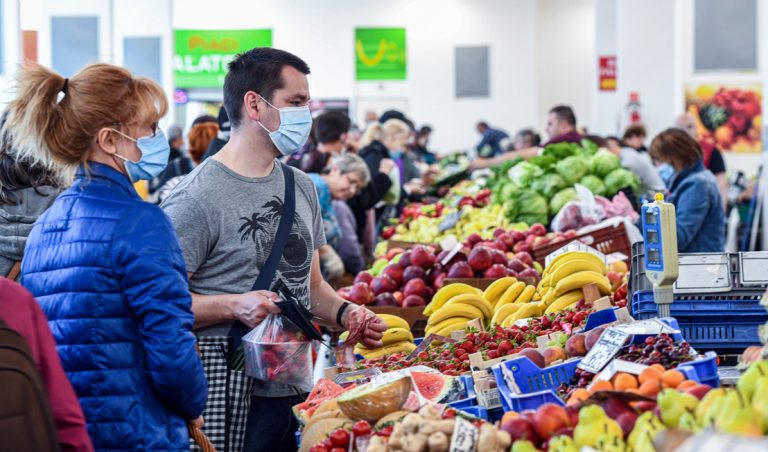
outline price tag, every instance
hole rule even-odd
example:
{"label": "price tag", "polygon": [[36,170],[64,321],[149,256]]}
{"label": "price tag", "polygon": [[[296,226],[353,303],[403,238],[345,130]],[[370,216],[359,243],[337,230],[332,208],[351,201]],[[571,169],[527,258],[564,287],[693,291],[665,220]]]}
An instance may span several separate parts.
{"label": "price tag", "polygon": [[366,368],[368,369],[363,369],[339,374],[334,377],[334,382],[340,385],[352,383],[356,383],[367,382],[372,378],[382,373],[380,369],[376,368]]}
{"label": "price tag", "polygon": [[630,334],[624,331],[617,330],[612,327],[605,330],[598,341],[584,358],[578,366],[581,369],[593,373],[598,373],[610,362],[623,346]]}
{"label": "price tag", "polygon": [[471,452],[475,451],[479,436],[479,430],[470,422],[458,416],[455,419],[455,424],[450,446],[449,451],[452,452]]}
{"label": "price tag", "polygon": [[458,211],[447,214],[439,226],[438,229],[439,232],[444,232],[451,229],[455,227],[462,215],[462,210],[458,210]]}
{"label": "price tag", "polygon": [[443,259],[440,263],[444,266],[448,265],[450,261],[463,247],[462,243],[457,243],[451,250]]}
{"label": "price tag", "polygon": [[678,334],[681,332],[673,328],[657,318],[650,319],[644,320],[613,326],[610,328],[625,332],[631,335],[658,335],[662,333],[673,334]]}

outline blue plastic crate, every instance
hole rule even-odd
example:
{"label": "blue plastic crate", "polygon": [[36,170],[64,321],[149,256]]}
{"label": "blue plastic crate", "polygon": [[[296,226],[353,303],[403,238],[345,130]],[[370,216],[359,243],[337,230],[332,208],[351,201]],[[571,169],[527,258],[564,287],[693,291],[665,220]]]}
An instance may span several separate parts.
{"label": "blue plastic crate", "polygon": [[[724,315],[731,320],[739,320],[744,318],[752,320],[758,320],[762,323],[768,320],[768,312],[761,306],[759,297],[731,296],[724,293],[722,298],[700,297],[688,295],[677,294],[670,309],[672,317],[686,317],[702,319],[722,320]],[[659,316],[652,291],[637,291],[632,296],[631,312],[635,319],[646,319]]]}
{"label": "blue plastic crate", "polygon": [[476,393],[474,387],[474,382],[471,376],[467,375],[462,375],[459,377],[465,389],[467,397],[453,402],[448,403],[448,405],[455,408],[464,410],[471,407],[477,406],[477,400]]}
{"label": "blue plastic crate", "polygon": [[617,319],[614,308],[605,309],[591,313],[588,317],[585,325],[584,330],[586,332],[605,324],[615,322]]}
{"label": "blue plastic crate", "polygon": [[476,417],[493,423],[500,420],[506,410],[500,407],[491,409],[487,409],[486,407],[479,406],[470,407],[461,409],[464,412]]}
{"label": "blue plastic crate", "polygon": [[695,361],[682,364],[677,368],[688,375],[687,371],[691,369],[695,371],[696,376],[695,380],[703,384],[707,384],[713,387],[719,387],[720,385],[717,362],[717,354],[712,351],[705,353],[704,357]]}
{"label": "blue plastic crate", "polygon": [[[660,319],[661,320],[672,328],[680,330],[679,324],[676,318],[670,317],[665,317]],[[632,336],[632,344],[639,344],[643,343],[647,337],[656,336],[654,335],[638,335],[640,334]],[[681,333],[677,333],[671,335],[672,340],[677,343],[681,342],[685,339]]]}
{"label": "blue plastic crate", "polygon": [[492,369],[498,382],[504,381],[501,366],[505,366],[513,375],[522,393],[531,393],[548,389],[553,390],[563,383],[569,383],[570,379],[581,360],[577,359],[570,360],[565,362],[542,369],[525,356],[521,356],[498,364]]}
{"label": "blue plastic crate", "polygon": [[765,320],[743,321],[734,322],[729,320],[728,315],[724,314],[718,323],[697,322],[693,319],[678,318],[683,336],[696,349],[702,352],[707,351],[715,351],[720,353],[735,352],[739,353],[747,347],[754,345],[760,345],[758,330],[759,326],[765,323]]}

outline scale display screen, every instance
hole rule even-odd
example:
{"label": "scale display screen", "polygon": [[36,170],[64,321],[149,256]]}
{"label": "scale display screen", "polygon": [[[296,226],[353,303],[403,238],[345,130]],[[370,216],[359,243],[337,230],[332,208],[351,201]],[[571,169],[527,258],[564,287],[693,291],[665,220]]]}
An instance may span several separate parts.
{"label": "scale display screen", "polygon": [[649,249],[648,252],[648,262],[651,263],[656,264],[660,264],[660,253],[658,249]]}
{"label": "scale display screen", "polygon": [[656,244],[659,243],[659,235],[658,231],[648,230],[647,229],[646,234],[646,235],[648,243],[652,243]]}
{"label": "scale display screen", "polygon": [[648,225],[656,225],[657,223],[657,218],[658,218],[654,211],[655,210],[649,209],[647,211],[646,209],[645,220],[645,224]]}

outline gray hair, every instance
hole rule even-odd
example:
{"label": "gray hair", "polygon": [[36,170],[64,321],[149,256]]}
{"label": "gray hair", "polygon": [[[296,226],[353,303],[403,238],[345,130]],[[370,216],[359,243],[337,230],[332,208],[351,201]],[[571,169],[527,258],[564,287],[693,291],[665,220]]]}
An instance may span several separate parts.
{"label": "gray hair", "polygon": [[365,187],[369,182],[371,178],[369,168],[363,159],[357,155],[352,153],[347,152],[332,157],[327,167],[328,172],[334,168],[338,168],[341,174],[354,173],[360,177],[361,182]]}

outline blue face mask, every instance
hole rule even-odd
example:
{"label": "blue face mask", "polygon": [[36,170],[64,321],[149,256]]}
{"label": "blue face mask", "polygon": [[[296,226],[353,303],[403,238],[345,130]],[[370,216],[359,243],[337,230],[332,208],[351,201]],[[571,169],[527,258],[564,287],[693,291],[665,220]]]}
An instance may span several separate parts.
{"label": "blue face mask", "polygon": [[658,172],[661,178],[667,187],[669,187],[671,182],[675,175],[674,167],[670,164],[663,164],[658,167]]}
{"label": "blue face mask", "polygon": [[289,107],[277,108],[262,97],[258,96],[271,107],[279,111],[280,124],[277,130],[271,131],[264,126],[260,121],[259,124],[269,135],[272,141],[280,153],[284,156],[288,156],[293,154],[299,150],[306,142],[309,136],[312,125],[312,116],[308,106],[296,107]]}
{"label": "blue face mask", "polygon": [[133,183],[139,180],[152,180],[163,172],[167,165],[170,151],[170,147],[167,139],[162,130],[159,130],[152,136],[135,139],[116,130],[112,129],[119,134],[128,139],[135,142],[142,155],[139,161],[134,162],[122,156],[114,154],[119,158],[125,161],[125,165],[128,176]]}
{"label": "blue face mask", "polygon": [[390,157],[395,160],[401,157],[403,153],[403,151],[401,150],[397,150],[393,151],[390,151]]}

